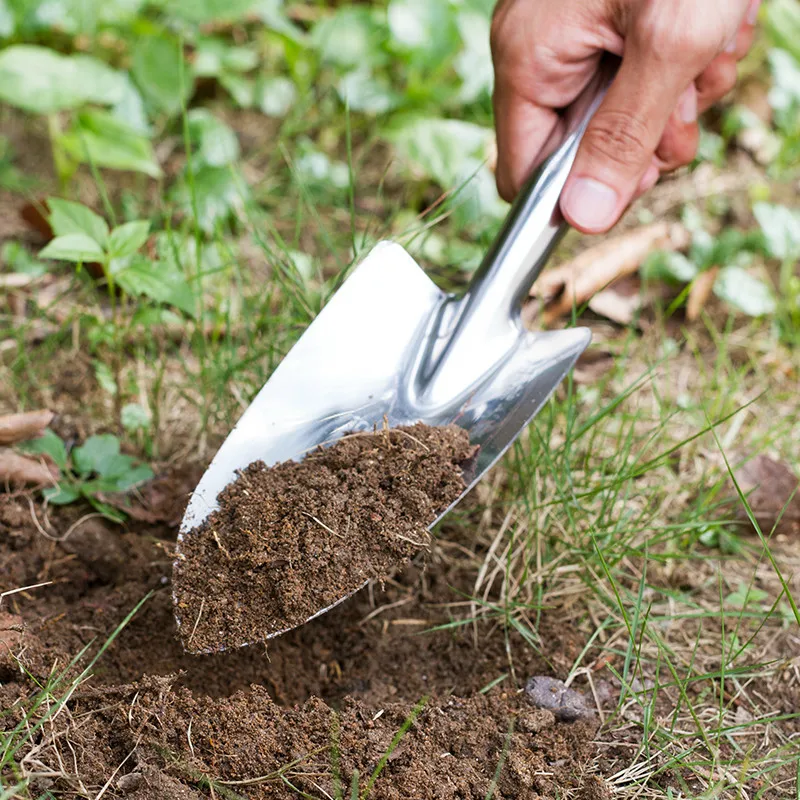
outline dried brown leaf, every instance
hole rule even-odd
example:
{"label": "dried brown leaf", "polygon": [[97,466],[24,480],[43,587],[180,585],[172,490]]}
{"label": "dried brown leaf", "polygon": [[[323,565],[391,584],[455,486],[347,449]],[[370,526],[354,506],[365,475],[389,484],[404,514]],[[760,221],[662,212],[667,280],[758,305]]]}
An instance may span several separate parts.
{"label": "dried brown leaf", "polygon": [[542,274],[532,286],[531,295],[544,305],[541,315],[542,322],[547,326],[570,313],[573,307],[583,304],[624,276],[633,274],[637,271],[649,253],[655,250],[680,250],[689,244],[689,234],[682,225],[662,222],[640,228],[607,240],[585,251],[569,262]]}
{"label": "dried brown leaf", "polygon": [[642,297],[641,282],[637,276],[627,276],[617,281],[606,289],[601,291],[589,300],[589,308],[595,313],[621,325],[628,325],[633,322],[637,313],[642,308]]}
{"label": "dried brown leaf", "polygon": [[0,288],[5,289],[17,289],[25,287],[33,283],[36,279],[35,277],[22,273],[11,273],[7,274],[0,274]]}
{"label": "dried brown leaf", "polygon": [[58,468],[48,463],[43,456],[37,459],[22,455],[9,449],[0,449],[0,485],[9,484],[51,484],[59,478],[60,474]]}
{"label": "dried brown leaf", "polygon": [[711,269],[701,272],[691,284],[687,301],[686,316],[688,321],[696,321],[705,307],[712,293],[713,287],[719,272],[719,267],[712,267]]}
{"label": "dried brown leaf", "polygon": [[[786,462],[776,460],[765,455],[759,455],[744,464],[734,472],[738,484],[745,496],[754,516],[765,533],[771,532],[777,523],[782,532],[800,530],[800,480]],[[747,515],[745,509],[741,508],[739,513],[743,516]]]}
{"label": "dried brown leaf", "polygon": [[27,440],[41,435],[51,422],[55,415],[51,410],[38,410],[29,412],[0,416],[0,445],[8,445]]}
{"label": "dried brown leaf", "polygon": [[576,363],[573,373],[574,382],[581,385],[594,384],[614,367],[614,359],[612,353],[608,351],[595,348],[589,348],[581,355]]}

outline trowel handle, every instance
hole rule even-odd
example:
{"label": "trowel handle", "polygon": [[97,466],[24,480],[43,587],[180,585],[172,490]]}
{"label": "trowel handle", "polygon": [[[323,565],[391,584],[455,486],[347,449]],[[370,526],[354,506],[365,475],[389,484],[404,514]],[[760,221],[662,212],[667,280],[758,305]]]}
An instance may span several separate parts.
{"label": "trowel handle", "polygon": [[519,309],[550,255],[568,227],[560,210],[559,202],[586,128],[605,95],[617,71],[619,58],[606,56],[592,82],[566,113],[566,136],[558,148],[531,176],[517,197],[499,234],[475,275],[466,295],[470,308],[471,324],[482,328],[478,318],[483,317],[483,326],[488,327],[499,321],[519,318]]}

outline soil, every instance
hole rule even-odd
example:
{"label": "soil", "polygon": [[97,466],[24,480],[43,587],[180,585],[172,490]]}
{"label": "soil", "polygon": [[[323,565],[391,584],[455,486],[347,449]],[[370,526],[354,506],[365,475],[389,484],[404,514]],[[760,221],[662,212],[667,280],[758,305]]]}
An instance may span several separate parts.
{"label": "soil", "polygon": [[[347,797],[356,771],[363,792],[384,755],[389,755],[369,798],[486,798],[531,798],[567,796],[601,797],[591,780],[596,714],[569,723],[559,721],[551,710],[535,708],[523,688],[529,676],[545,673],[564,677],[583,646],[582,637],[545,613],[539,626],[550,660],[543,659],[519,636],[491,635],[491,624],[450,627],[447,607],[474,579],[471,533],[455,525],[444,532],[458,547],[443,560],[435,545],[387,584],[359,591],[347,603],[269,643],[213,655],[197,656],[184,652],[173,621],[170,579],[175,526],[132,519],[127,530],[96,518],[84,519],[87,508],[50,509],[50,519],[26,496],[0,496],[0,593],[46,581],[50,584],[3,597],[0,620],[0,730],[19,724],[45,680],[54,697],[62,697],[81,678],[63,709],[16,756],[32,779],[31,791],[95,798],[107,783],[102,797],[164,800],[294,797],[295,787],[313,798],[334,797],[337,769]],[[91,679],[79,674],[90,658],[145,596],[146,601],[93,666]],[[163,499],[167,488],[187,485],[178,473],[163,476],[148,492]],[[391,741],[423,698],[428,699],[396,748]],[[87,655],[71,668],[70,659],[88,645]],[[176,514],[162,505],[166,519]]]}
{"label": "soil", "polygon": [[320,447],[299,462],[289,461],[268,468],[261,460],[250,465],[219,496],[219,507],[201,526],[184,534],[173,576],[176,611],[181,639],[187,651],[207,653],[258,642],[297,626],[363,587],[370,580],[387,578],[415,554],[430,547],[429,527],[466,489],[462,468],[475,453],[465,430],[454,425],[435,428],[419,424],[371,433],[352,433],[326,448]]}

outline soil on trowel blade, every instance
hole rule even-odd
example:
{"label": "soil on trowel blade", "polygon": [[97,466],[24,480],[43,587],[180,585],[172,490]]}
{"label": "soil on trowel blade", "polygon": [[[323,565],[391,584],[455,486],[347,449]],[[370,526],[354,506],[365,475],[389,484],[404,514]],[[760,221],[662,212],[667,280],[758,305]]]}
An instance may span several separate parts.
{"label": "soil on trowel blade", "polygon": [[385,579],[414,554],[429,547],[428,527],[466,490],[463,469],[475,452],[465,431],[457,426],[431,427],[420,424],[371,433],[361,432],[346,435],[330,447],[317,449],[299,462],[289,461],[268,468],[260,461],[250,465],[219,495],[219,508],[200,526],[184,535],[173,577],[176,616],[183,645],[188,652],[210,652],[254,643],[302,624],[311,617],[361,588],[369,579]]}

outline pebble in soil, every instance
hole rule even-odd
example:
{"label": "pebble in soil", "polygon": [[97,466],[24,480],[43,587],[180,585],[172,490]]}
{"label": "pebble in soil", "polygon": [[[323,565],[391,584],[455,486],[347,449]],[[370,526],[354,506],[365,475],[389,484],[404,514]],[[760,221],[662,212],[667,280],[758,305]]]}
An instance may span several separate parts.
{"label": "pebble in soil", "polygon": [[173,576],[175,607],[182,642],[187,652],[212,652],[251,644],[305,623],[310,617],[356,591],[370,580],[386,578],[430,543],[428,528],[465,490],[464,469],[476,452],[464,430],[456,426],[432,427],[419,424],[369,433],[351,433],[327,448],[319,448],[299,462],[289,461],[267,468],[263,462],[251,463],[219,496],[219,507],[207,520],[184,536]]}

